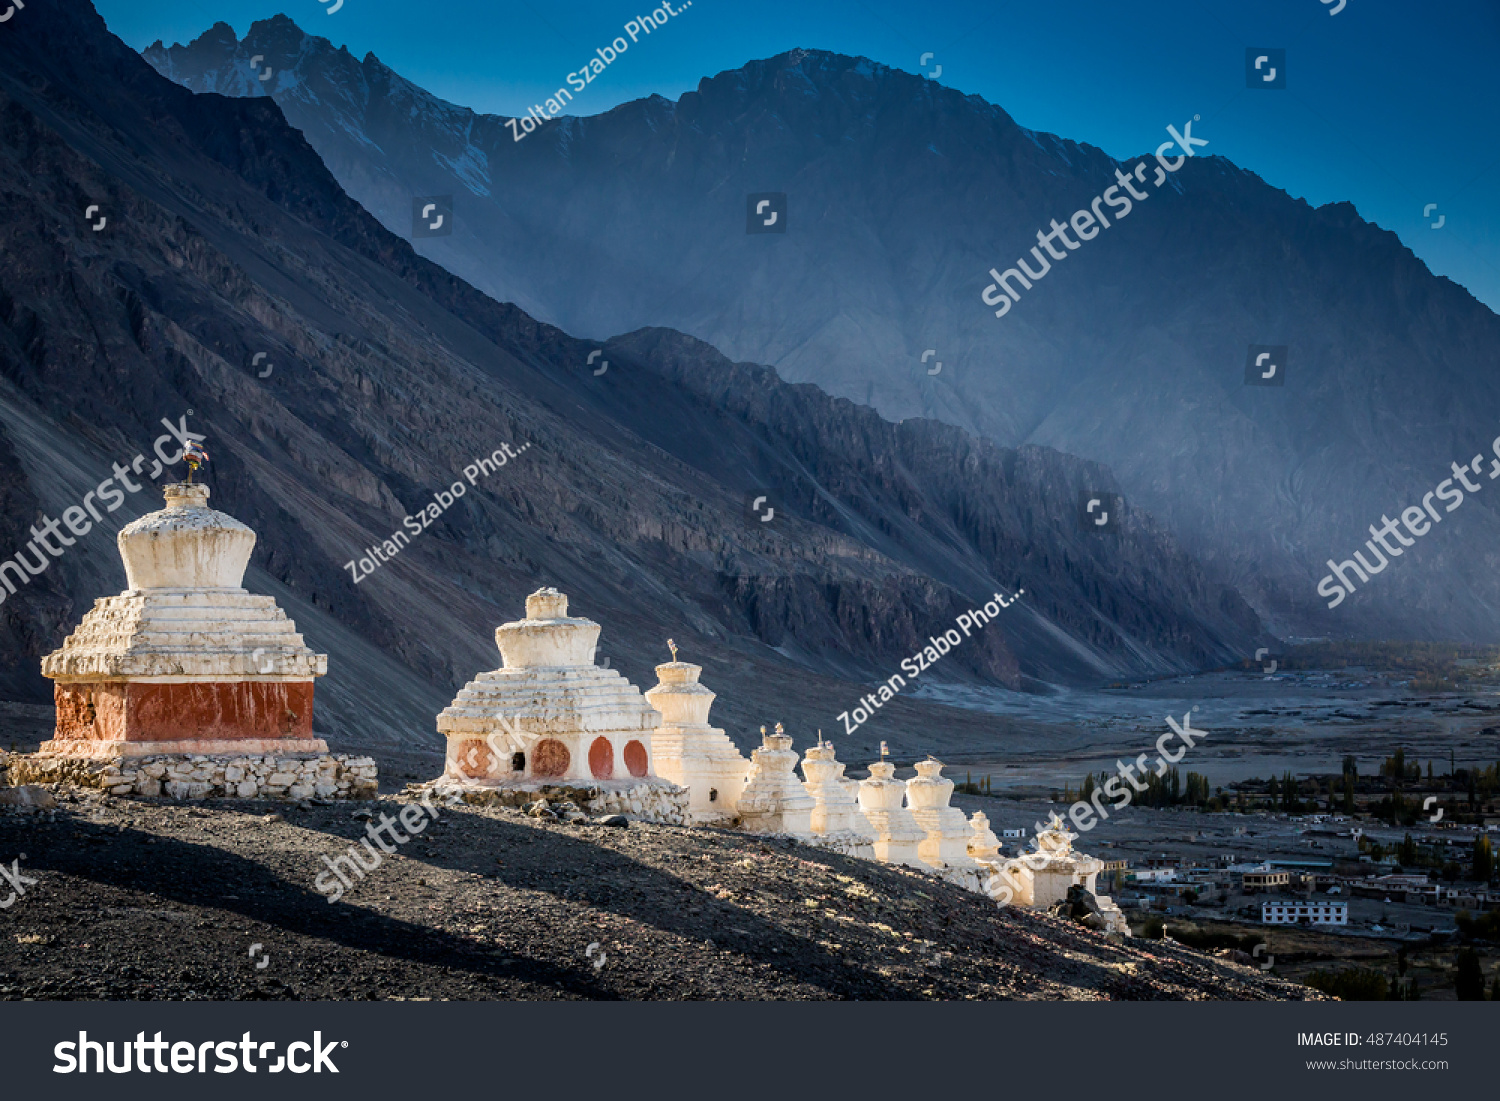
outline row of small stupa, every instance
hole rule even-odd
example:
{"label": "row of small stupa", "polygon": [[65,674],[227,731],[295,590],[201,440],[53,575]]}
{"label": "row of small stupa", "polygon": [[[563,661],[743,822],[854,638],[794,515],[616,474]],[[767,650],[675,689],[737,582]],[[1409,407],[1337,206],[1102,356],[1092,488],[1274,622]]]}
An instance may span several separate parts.
{"label": "row of small stupa", "polygon": [[503,666],[468,683],[436,722],[448,742],[444,776],[424,788],[473,801],[519,802],[547,792],[567,795],[594,812],[631,807],[646,817],[697,825],[732,825],[751,832],[782,834],[820,842],[847,853],[962,876],[978,877],[984,869],[978,858],[997,862],[999,846],[982,813],[971,823],[948,803],[954,786],[935,759],[918,763],[916,779],[899,782],[889,761],[875,762],[866,781],[848,780],[831,744],[820,741],[801,762],[804,781],[794,775],[799,760],[780,724],[746,760],[723,730],[708,724],[715,693],[700,683],[701,666],[674,659],[655,668],[660,682],[642,695],[620,672],[595,664],[599,624],[568,615],[568,598],[554,589],[541,589],[526,600],[526,619],[503,625],[495,631]]}
{"label": "row of small stupa", "polygon": [[[746,762],[726,733],[707,722],[715,694],[699,682],[702,667],[675,659],[656,667],[659,683],[643,695],[619,672],[594,664],[600,625],[568,614],[566,595],[544,588],[526,600],[526,618],[495,631],[503,665],[470,681],[436,720],[448,748],[443,776],[421,788],[472,802],[514,802],[562,793],[594,812],[620,810],[661,821],[732,826],[753,832],[789,835],[852,855],[928,870],[1022,905],[1049,906],[1077,882],[1092,891],[1100,862],[1074,851],[1058,820],[1038,837],[1038,852],[1023,860],[1005,857],[982,812],[969,819],[948,804],[954,787],[933,758],[917,763],[913,780],[897,781],[890,761],[875,761],[866,780],[848,780],[831,744],[819,739],[800,762],[779,723]],[[257,536],[241,522],[208,507],[208,486],[180,484],[165,486],[166,508],[126,525],[117,538],[129,586],[119,595],[100,599],[58,651],[43,660],[42,672],[55,682],[55,737],[10,768],[13,781],[74,779],[124,794],[253,798],[367,797],[377,789],[374,761],[334,754],[312,733],[313,682],[327,672],[327,657],[310,650],[272,597],[250,594],[241,584]]]}

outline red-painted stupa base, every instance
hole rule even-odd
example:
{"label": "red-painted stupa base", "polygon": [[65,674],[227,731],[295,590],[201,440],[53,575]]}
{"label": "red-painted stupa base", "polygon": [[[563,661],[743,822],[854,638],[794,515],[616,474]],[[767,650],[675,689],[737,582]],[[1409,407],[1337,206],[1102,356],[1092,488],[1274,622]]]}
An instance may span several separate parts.
{"label": "red-painted stupa base", "polygon": [[112,680],[55,683],[56,724],[54,738],[40,748],[46,754],[95,757],[106,754],[189,753],[326,753],[326,744],[312,735],[314,682],[252,680],[174,683]]}

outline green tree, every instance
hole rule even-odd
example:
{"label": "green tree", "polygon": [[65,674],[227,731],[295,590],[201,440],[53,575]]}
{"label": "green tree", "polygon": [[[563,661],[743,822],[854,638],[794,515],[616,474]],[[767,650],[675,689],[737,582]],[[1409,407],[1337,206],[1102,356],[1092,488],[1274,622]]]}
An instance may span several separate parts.
{"label": "green tree", "polygon": [[1473,878],[1482,884],[1487,884],[1494,872],[1494,861],[1492,844],[1487,834],[1481,834],[1474,843],[1473,858]]}
{"label": "green tree", "polygon": [[1344,784],[1343,793],[1343,813],[1353,816],[1356,812],[1354,778],[1351,773],[1345,772],[1343,779]]}
{"label": "green tree", "polygon": [[1398,748],[1392,756],[1386,760],[1384,772],[1399,786],[1406,776],[1404,748]]}
{"label": "green tree", "polygon": [[1362,968],[1346,968],[1337,970],[1316,969],[1305,978],[1304,984],[1344,1001],[1387,1001],[1390,988],[1387,978],[1377,970]]}
{"label": "green tree", "polygon": [[1407,833],[1404,839],[1398,848],[1397,859],[1404,868],[1411,868],[1416,866],[1418,862],[1418,856],[1417,847],[1410,833]]}
{"label": "green tree", "polygon": [[1484,1000],[1484,987],[1482,967],[1478,956],[1474,949],[1465,947],[1457,953],[1455,973],[1455,992],[1458,1000]]}

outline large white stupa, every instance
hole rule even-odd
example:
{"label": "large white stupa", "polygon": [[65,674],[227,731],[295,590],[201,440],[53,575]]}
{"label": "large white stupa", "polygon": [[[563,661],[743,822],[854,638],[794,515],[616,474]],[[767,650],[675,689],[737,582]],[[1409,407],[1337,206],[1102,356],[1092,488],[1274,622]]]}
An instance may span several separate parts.
{"label": "large white stupa", "polygon": [[117,795],[301,799],[369,797],[377,790],[377,768],[369,757],[330,755],[325,741],[313,735],[314,679],[327,674],[327,656],[312,651],[271,596],[249,593],[241,584],[257,535],[245,524],[208,506],[209,486],[187,483],[164,486],[166,507],[126,525],[116,538],[128,581],[125,592],[98,600],[63,646],[42,660],[42,674],[54,680],[55,735],[35,753],[11,760],[11,782],[69,781],[104,788]]}
{"label": "large white stupa", "polygon": [[327,673],[327,655],[313,653],[271,596],[248,593],[241,584],[257,535],[242,522],[208,507],[209,487],[200,483],[165,486],[166,507],[128,524],[116,537],[128,580],[125,592],[98,600],[63,646],[43,660],[42,673],[53,680],[57,715],[54,739],[41,745],[41,754],[86,757],[135,757],[179,753],[214,754],[327,753],[327,744],[312,734],[314,679]]}
{"label": "large white stupa", "polygon": [[516,802],[513,797],[572,789],[571,798],[595,810],[620,810],[676,822],[683,819],[688,793],[653,774],[652,737],[661,715],[621,673],[594,664],[600,625],[587,619],[568,617],[568,596],[546,587],[526,598],[526,619],[501,625],[495,632],[503,667],[480,674],[466,685],[437,719],[437,729],[447,740],[445,771],[433,787],[477,801]]}

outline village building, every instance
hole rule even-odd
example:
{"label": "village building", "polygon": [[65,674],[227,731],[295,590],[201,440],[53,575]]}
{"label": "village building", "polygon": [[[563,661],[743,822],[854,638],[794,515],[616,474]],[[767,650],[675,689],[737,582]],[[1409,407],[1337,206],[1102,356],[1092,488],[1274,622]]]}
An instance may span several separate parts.
{"label": "village building", "polygon": [[1292,875],[1290,871],[1272,868],[1268,864],[1245,870],[1241,878],[1243,893],[1282,891],[1291,887]]}
{"label": "village building", "polygon": [[1343,901],[1305,900],[1267,900],[1261,903],[1263,924],[1299,924],[1348,925],[1348,903]]}

